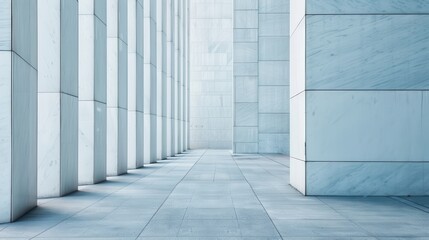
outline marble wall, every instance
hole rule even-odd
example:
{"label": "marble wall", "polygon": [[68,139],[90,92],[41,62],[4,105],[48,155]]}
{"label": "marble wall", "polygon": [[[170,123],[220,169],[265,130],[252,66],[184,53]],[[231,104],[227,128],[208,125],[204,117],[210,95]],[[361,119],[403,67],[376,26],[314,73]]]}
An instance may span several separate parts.
{"label": "marble wall", "polygon": [[107,130],[107,157],[107,175],[119,175],[127,172],[128,134],[127,126],[128,124],[128,94],[128,88],[127,84],[128,80],[128,53],[127,40],[128,36],[127,29],[127,15],[128,9],[127,4],[128,0],[108,0],[107,3]]}
{"label": "marble wall", "polygon": [[63,0],[39,0],[38,5],[38,120],[38,197],[58,197],[77,190],[78,184],[78,40],[78,2]]}
{"label": "marble wall", "polygon": [[234,109],[233,152],[238,153],[280,153],[289,154],[289,0],[234,0]]}
{"label": "marble wall", "polygon": [[429,81],[427,77],[429,70],[429,32],[425,23],[429,22],[429,1],[379,1],[359,0],[351,1],[291,0],[291,9],[291,111],[291,183],[304,194],[311,195],[427,195],[429,191],[429,152],[425,146],[428,141],[429,121],[429,112],[425,107],[429,102]]}
{"label": "marble wall", "polygon": [[233,24],[233,2],[229,0],[191,0],[190,18],[190,56],[191,60],[190,65],[190,84],[185,87],[190,87],[190,97],[189,101],[190,107],[190,148],[202,148],[231,149],[232,145],[232,110],[233,82],[232,77],[233,41]]}
{"label": "marble wall", "polygon": [[78,181],[80,185],[85,184],[92,184],[101,182],[106,179],[106,135],[107,125],[106,104],[107,62],[106,58],[107,50],[106,6],[106,1],[88,0],[79,1],[79,130]]}
{"label": "marble wall", "polygon": [[0,0],[0,131],[0,183],[0,222],[14,221],[37,204],[37,98],[37,68],[38,64],[37,47],[37,2],[29,0],[14,1],[10,0]]}

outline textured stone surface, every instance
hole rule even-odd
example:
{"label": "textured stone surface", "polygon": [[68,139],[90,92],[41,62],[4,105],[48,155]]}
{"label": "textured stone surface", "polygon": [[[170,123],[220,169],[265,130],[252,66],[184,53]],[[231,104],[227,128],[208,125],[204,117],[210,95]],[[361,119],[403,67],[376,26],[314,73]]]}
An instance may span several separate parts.
{"label": "textured stone surface", "polygon": [[[191,47],[190,52],[191,56],[190,103],[190,147],[194,149],[205,148],[219,148],[230,149],[232,146],[232,98],[233,94],[232,65],[232,58],[233,54],[241,54],[241,59],[252,58],[257,58],[257,48],[256,44],[250,43],[245,43],[235,46],[233,51],[232,11],[233,5],[232,1],[224,0],[220,1],[216,0],[191,0],[191,18],[190,41]],[[255,97],[257,92],[254,87],[251,96]],[[222,116],[214,113],[223,112]],[[218,137],[222,133],[223,137]],[[245,98],[244,94],[240,95]]]}
{"label": "textured stone surface", "polygon": [[429,140],[426,133],[429,129],[427,112],[424,107],[428,104],[427,90],[429,82],[425,76],[428,74],[427,47],[429,42],[428,31],[421,22],[429,22],[426,15],[428,1],[416,1],[412,2],[397,0],[372,2],[363,0],[347,1],[327,0],[291,1],[293,25],[291,23],[291,117],[291,183],[304,194],[311,195],[428,195],[426,166],[428,153],[425,143]]}

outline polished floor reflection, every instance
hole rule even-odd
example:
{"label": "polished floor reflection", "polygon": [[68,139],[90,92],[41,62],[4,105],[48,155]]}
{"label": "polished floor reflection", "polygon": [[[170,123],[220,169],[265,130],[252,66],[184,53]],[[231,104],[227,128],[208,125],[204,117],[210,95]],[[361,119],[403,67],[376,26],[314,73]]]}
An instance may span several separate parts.
{"label": "polished floor reflection", "polygon": [[373,197],[369,198],[339,197],[304,197],[289,186],[289,159],[284,155],[231,155],[230,151],[212,150],[194,150],[149,166],[145,168],[131,171],[126,175],[110,178],[105,183],[80,187],[80,191],[66,197],[40,200],[38,207],[15,223],[0,225],[0,239],[165,239],[330,239],[429,239],[429,198],[393,198]]}

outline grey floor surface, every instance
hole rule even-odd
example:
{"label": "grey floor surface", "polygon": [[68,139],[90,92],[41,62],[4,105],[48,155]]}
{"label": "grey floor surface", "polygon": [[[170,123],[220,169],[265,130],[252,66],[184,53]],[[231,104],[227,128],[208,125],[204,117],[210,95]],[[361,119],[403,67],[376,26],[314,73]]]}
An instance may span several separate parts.
{"label": "grey floor surface", "polygon": [[231,155],[230,151],[214,150],[194,150],[138,170],[130,170],[129,174],[117,177],[110,177],[106,183],[81,187],[79,191],[66,197],[39,200],[39,206],[16,222],[9,224],[0,224],[0,239],[146,239],[150,240],[189,239],[220,239],[224,240],[249,239],[358,239],[362,240],[373,239],[429,239],[429,197],[400,198],[322,197],[303,197],[289,185],[289,162],[287,156],[277,155]]}

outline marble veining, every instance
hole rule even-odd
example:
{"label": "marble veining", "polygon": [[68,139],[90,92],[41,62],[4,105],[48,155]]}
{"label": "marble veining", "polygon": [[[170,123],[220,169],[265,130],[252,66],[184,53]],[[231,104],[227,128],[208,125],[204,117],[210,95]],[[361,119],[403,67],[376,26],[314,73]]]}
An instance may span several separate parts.
{"label": "marble veining", "polygon": [[306,20],[307,33],[306,40],[306,79],[307,89],[429,89],[429,82],[427,76],[429,72],[429,29],[425,23],[429,22],[429,15],[330,15],[328,16],[308,16]]}
{"label": "marble veining", "polygon": [[37,71],[19,56],[13,52],[12,59],[12,122],[12,158],[13,163],[12,168],[12,185],[11,189],[12,195],[12,202],[11,221],[15,220],[34,207],[37,203]]}
{"label": "marble veining", "polygon": [[306,0],[306,14],[404,14],[402,13],[411,14],[422,14],[429,13],[429,0],[415,0],[411,1],[407,0],[376,0],[378,1],[370,0],[346,0],[348,1],[340,0]]}
{"label": "marble veining", "polygon": [[61,118],[60,111],[60,93],[39,93],[38,96],[38,153],[37,151],[38,159],[38,196],[42,197],[59,196],[60,192],[60,150],[61,152],[60,139],[61,134],[60,125]]}
{"label": "marble veining", "polygon": [[0,0],[0,51],[9,50],[11,50],[11,44],[12,40],[11,37],[12,26],[11,22],[12,18],[11,15],[12,10],[11,8],[12,4],[12,0]]}
{"label": "marble veining", "polygon": [[79,101],[79,143],[78,166],[79,167],[78,174],[79,184],[92,184],[93,182],[94,163],[94,155],[96,150],[94,140],[94,127],[95,122],[94,113],[94,101]]}
{"label": "marble veining", "polygon": [[429,106],[429,97],[427,92],[405,91],[346,91],[342,92],[318,91],[311,91],[306,93],[306,113],[307,161],[428,161],[429,149],[425,146],[429,140],[429,114],[426,106]]}
{"label": "marble veining", "polygon": [[307,195],[342,195],[346,196],[361,195],[381,196],[394,195],[423,195],[428,193],[428,186],[424,184],[424,167],[429,163],[414,163],[398,162],[394,163],[390,162],[385,163],[381,162],[322,162],[309,162],[307,165]]}
{"label": "marble veining", "polygon": [[[12,80],[12,60],[10,51],[0,51],[0,72],[3,74],[0,74],[0,96],[2,96],[0,99],[0,156],[2,156],[0,159],[0,180],[2,183],[0,186],[0,206],[10,206],[11,196],[11,177],[12,169],[11,165],[12,161],[12,147],[11,116],[12,98],[11,94]],[[0,222],[6,222],[10,220],[10,214],[11,208],[3,207],[0,210]]]}

